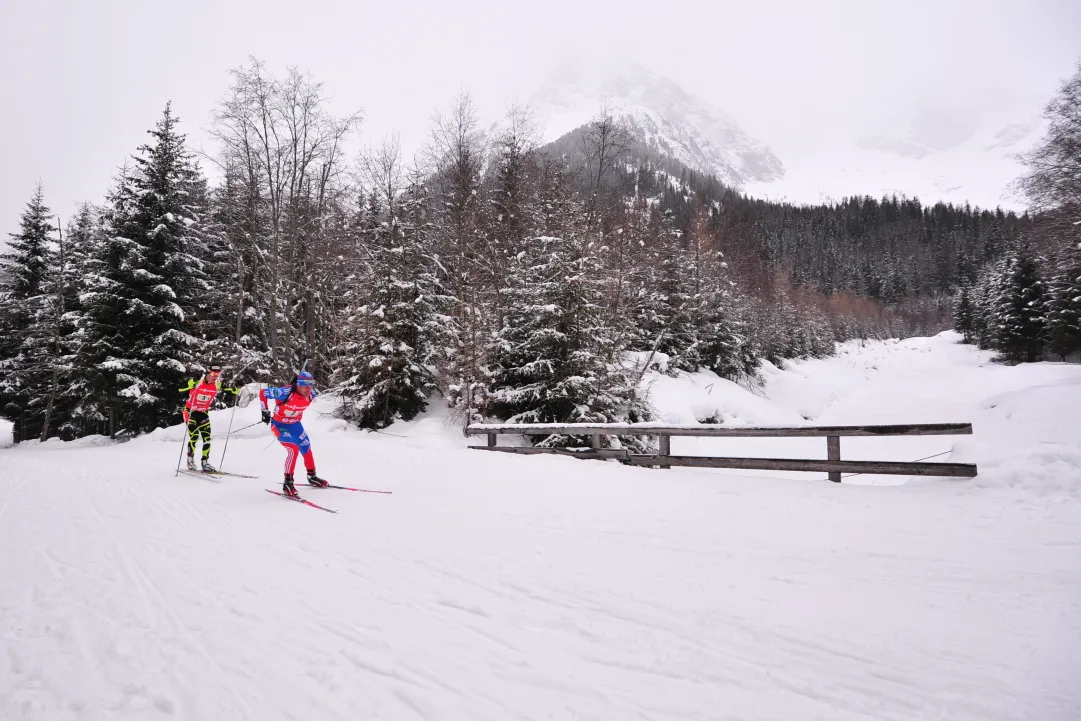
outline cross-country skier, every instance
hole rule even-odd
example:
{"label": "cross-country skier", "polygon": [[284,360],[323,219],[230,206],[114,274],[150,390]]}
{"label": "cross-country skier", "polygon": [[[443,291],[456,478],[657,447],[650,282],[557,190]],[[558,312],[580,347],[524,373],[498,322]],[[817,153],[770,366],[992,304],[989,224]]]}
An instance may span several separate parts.
{"label": "cross-country skier", "polygon": [[218,392],[222,391],[236,393],[238,389],[232,388],[222,389],[220,380],[221,366],[211,365],[205,374],[197,381],[189,378],[187,386],[178,390],[189,393],[182,413],[188,432],[187,468],[192,471],[197,471],[194,455],[199,438],[203,440],[201,463],[203,472],[215,472],[216,470],[208,461],[211,444],[211,425],[208,412]]}
{"label": "cross-country skier", "polygon": [[[309,485],[325,488],[329,483],[316,475],[314,456],[311,450],[309,438],[301,423],[304,412],[317,395],[314,378],[310,372],[302,371],[293,380],[291,386],[271,387],[260,390],[259,396],[262,409],[262,422],[270,424],[273,432],[287,452],[284,470],[283,494],[298,498],[298,493],[294,486],[294,472],[298,454],[303,457]],[[276,401],[273,419],[267,405],[268,398]]]}

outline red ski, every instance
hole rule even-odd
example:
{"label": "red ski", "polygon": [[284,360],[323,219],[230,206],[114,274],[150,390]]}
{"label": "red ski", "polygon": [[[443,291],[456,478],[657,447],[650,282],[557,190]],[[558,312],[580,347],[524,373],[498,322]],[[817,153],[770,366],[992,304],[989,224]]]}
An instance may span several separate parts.
{"label": "red ski", "polygon": [[310,484],[306,484],[312,488],[330,488],[350,491],[361,492],[387,494],[392,494],[392,491],[382,490],[374,490],[350,487],[329,484],[326,486],[317,486]]}
{"label": "red ski", "polygon": [[322,510],[332,513],[337,513],[337,511],[332,509],[326,508],[299,497],[292,497],[280,492],[269,489],[264,489],[268,492],[279,496],[288,500],[300,503]]}

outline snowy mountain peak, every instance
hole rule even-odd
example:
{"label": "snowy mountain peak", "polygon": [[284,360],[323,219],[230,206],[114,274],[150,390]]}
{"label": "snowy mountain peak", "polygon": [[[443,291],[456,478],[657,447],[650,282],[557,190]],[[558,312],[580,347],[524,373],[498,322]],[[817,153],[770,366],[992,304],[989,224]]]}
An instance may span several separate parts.
{"label": "snowy mountain peak", "polygon": [[547,140],[553,140],[589,122],[606,102],[615,116],[626,123],[637,139],[657,152],[699,171],[713,174],[729,185],[740,187],[749,182],[767,182],[783,178],[785,168],[768,146],[748,135],[728,114],[693,97],[677,84],[634,63],[621,61],[597,65],[562,64],[530,101],[544,127]]}

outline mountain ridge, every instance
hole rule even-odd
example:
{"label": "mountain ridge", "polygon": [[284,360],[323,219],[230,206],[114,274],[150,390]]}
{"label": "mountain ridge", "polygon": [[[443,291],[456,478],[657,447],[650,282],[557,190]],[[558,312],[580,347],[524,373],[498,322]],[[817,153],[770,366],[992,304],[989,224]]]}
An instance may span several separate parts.
{"label": "mountain ridge", "polygon": [[676,83],[636,64],[622,62],[584,68],[565,68],[556,72],[529,101],[545,131],[545,142],[551,142],[588,123],[603,106],[625,124],[639,142],[648,148],[697,171],[712,175],[737,189],[750,182],[769,182],[783,178],[785,170],[780,160],[766,144],[750,135],[727,113],[692,96]]}

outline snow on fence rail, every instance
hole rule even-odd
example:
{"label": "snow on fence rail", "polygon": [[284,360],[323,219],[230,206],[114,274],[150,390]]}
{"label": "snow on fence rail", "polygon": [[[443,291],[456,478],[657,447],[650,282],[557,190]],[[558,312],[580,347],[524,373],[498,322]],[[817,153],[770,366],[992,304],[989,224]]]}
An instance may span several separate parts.
{"label": "snow on fence rail", "polygon": [[[970,477],[977,476],[976,464],[878,461],[843,461],[840,457],[840,437],[940,435],[971,435],[971,423],[907,424],[832,426],[782,426],[718,427],[698,425],[671,425],[652,423],[616,424],[471,424],[466,429],[467,436],[487,436],[487,446],[472,446],[477,449],[522,454],[552,453],[592,459],[620,459],[635,465],[665,468],[681,466],[759,470],[826,472],[832,482],[840,482],[842,473]],[[671,455],[671,438],[676,436],[697,437],[825,437],[827,441],[827,460],[742,458]],[[580,450],[564,448],[511,447],[497,445],[498,435],[541,436],[555,433],[591,437],[591,448]],[[605,435],[657,436],[660,451],[656,454],[635,454],[626,449],[602,448],[601,438]]]}

